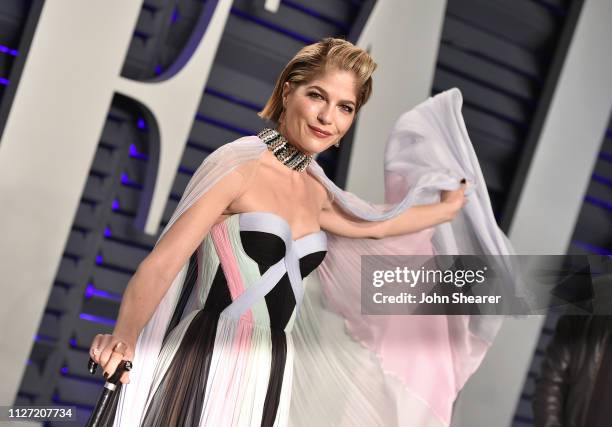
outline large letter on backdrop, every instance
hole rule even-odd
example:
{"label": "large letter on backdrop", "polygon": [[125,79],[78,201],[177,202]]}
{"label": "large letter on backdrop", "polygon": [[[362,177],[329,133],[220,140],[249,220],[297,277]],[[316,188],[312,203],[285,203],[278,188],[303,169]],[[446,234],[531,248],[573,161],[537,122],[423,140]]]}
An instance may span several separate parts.
{"label": "large letter on backdrop", "polygon": [[0,405],[12,404],[62,255],[114,93],[119,92],[136,100],[151,113],[159,133],[158,161],[145,188],[137,224],[150,234],[155,234],[206,82],[231,5],[230,0],[206,1],[201,18],[189,44],[174,66],[156,81],[138,82],[122,78],[120,74],[142,4],[140,0],[101,0],[93,1],[45,1],[0,143],[0,282],[3,294],[0,304],[0,376],[3,380],[0,392]]}

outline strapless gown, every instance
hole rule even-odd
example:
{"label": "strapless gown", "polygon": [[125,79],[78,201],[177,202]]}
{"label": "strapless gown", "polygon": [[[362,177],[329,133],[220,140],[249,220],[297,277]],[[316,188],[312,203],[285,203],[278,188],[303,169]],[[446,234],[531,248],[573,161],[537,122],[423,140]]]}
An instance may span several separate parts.
{"label": "strapless gown", "polygon": [[141,426],[285,426],[288,422],[293,366],[293,346],[291,331],[304,294],[303,279],[321,263],[326,255],[327,241],[325,231],[315,232],[294,240],[289,226],[285,219],[271,212],[250,212],[233,215],[213,227],[199,249],[205,265],[198,265],[194,285],[203,285],[193,293],[191,301],[180,301],[162,347]]}
{"label": "strapless gown", "polygon": [[[267,425],[299,427],[322,426],[449,426],[455,398],[484,357],[502,322],[498,316],[373,316],[361,313],[361,257],[366,255],[515,254],[510,242],[495,222],[482,173],[461,115],[462,95],[455,88],[428,99],[400,117],[393,128],[385,148],[385,205],[374,204],[334,185],[314,158],[306,170],[323,185],[338,208],[357,221],[383,221],[398,217],[412,206],[438,202],[440,190],[455,190],[461,178],[467,178],[470,202],[452,222],[418,232],[379,238],[351,238],[321,231],[294,240],[286,220],[273,213],[253,212],[233,216],[212,227],[190,259],[182,267],[137,339],[131,382],[118,393],[113,427],[136,427],[140,425],[177,425],[238,426]],[[208,155],[193,175],[161,236],[223,176],[238,167],[253,168],[269,148],[258,135],[249,135],[227,143]],[[506,265],[503,272],[509,291],[525,294],[526,288],[515,280],[512,266]],[[301,280],[308,284],[305,298]]]}

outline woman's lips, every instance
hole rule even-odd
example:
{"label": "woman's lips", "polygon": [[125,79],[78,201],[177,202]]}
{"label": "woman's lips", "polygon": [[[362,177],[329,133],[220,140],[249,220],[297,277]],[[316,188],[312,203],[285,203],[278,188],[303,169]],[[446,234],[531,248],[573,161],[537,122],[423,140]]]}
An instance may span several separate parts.
{"label": "woman's lips", "polygon": [[324,139],[329,137],[330,136],[329,134],[325,134],[321,132],[318,131],[309,125],[308,127],[313,134],[319,138],[320,138]]}

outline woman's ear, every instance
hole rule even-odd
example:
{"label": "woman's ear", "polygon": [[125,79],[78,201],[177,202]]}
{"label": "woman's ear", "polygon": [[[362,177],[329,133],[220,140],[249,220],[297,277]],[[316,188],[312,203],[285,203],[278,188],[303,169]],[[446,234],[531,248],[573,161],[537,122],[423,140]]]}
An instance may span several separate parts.
{"label": "woman's ear", "polygon": [[287,97],[291,91],[292,90],[292,86],[291,83],[286,81],[283,85],[282,94],[283,105],[286,105],[287,100],[286,102]]}

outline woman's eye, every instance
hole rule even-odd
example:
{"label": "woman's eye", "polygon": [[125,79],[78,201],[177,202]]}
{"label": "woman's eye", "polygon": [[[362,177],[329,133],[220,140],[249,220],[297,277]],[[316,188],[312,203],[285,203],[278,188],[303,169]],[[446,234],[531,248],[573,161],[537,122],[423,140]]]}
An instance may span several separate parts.
{"label": "woman's eye", "polygon": [[353,110],[352,107],[348,106],[344,105],[346,106],[343,106],[344,110],[348,112],[348,113],[352,113]]}
{"label": "woman's eye", "polygon": [[308,94],[310,95],[309,96],[316,98],[322,99],[322,96],[320,94],[313,92],[312,92]]}

